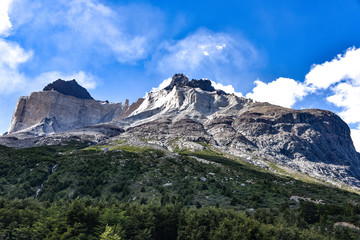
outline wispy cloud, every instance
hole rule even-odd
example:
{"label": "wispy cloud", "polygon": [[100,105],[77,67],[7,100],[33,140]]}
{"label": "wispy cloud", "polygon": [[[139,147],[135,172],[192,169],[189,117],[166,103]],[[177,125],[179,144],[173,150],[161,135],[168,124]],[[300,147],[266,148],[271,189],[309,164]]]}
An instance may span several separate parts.
{"label": "wispy cloud", "polygon": [[[27,34],[26,40],[32,45],[42,44],[44,49],[50,52],[53,56],[53,60],[59,65],[62,59],[76,58],[81,63],[88,64],[91,62],[98,64],[102,64],[105,59],[112,58],[121,63],[134,63],[147,57],[149,53],[153,48],[159,36],[163,31],[163,14],[156,8],[146,5],[138,4],[120,5],[116,4],[110,8],[104,4],[96,0],[62,0],[58,1],[40,0],[35,4],[30,0],[17,0],[11,9],[10,14],[15,19],[21,19],[14,24],[14,28],[20,29],[23,34]],[[40,47],[37,51],[46,54]],[[29,6],[25,10],[24,6]],[[26,18],[21,16],[26,14]]]}
{"label": "wispy cloud", "polygon": [[0,3],[0,36],[8,36],[12,27],[8,13],[9,7],[12,1],[13,0],[2,0]]}
{"label": "wispy cloud", "polygon": [[149,69],[153,69],[165,75],[170,75],[176,72],[182,72],[188,75],[196,78],[201,77],[206,77],[213,80],[220,79],[225,82],[233,82],[234,78],[240,80],[250,73],[260,59],[258,52],[252,44],[239,34],[231,34],[223,32],[215,32],[205,29],[200,29],[184,38],[176,41],[166,41],[161,44],[156,54],[149,65]]}
{"label": "wispy cloud", "polygon": [[0,69],[0,94],[10,94],[16,92],[38,90],[44,85],[58,78],[67,79],[77,79],[77,81],[85,87],[91,89],[96,87],[96,78],[91,75],[81,71],[69,75],[56,71],[42,73],[33,79],[20,70],[21,65],[28,63],[33,58],[34,54],[34,50],[25,50],[17,43],[7,40],[12,26],[8,14],[10,7],[13,7],[13,1],[2,1],[0,4]]}
{"label": "wispy cloud", "polygon": [[7,94],[11,93],[15,91],[22,90],[27,80],[25,75],[19,71],[19,66],[29,60],[33,55],[32,51],[26,51],[17,44],[12,42],[7,41],[3,39],[0,39],[0,94]]}
{"label": "wispy cloud", "polygon": [[59,72],[53,71],[55,72],[49,72],[43,73],[36,77],[32,83],[32,87],[31,90],[34,91],[38,91],[42,89],[45,85],[55,80],[60,79],[67,80],[71,80],[75,79],[80,85],[87,89],[92,89],[96,88],[97,84],[96,77],[90,74],[83,71],[76,72],[71,74],[66,74]]}
{"label": "wispy cloud", "polygon": [[[159,9],[145,4],[132,4],[124,5],[114,4],[112,8],[97,0],[61,0],[57,1],[41,0],[35,2],[30,0],[4,0],[0,4],[0,93],[20,92],[29,87],[33,90],[40,88],[39,84],[45,84],[58,78],[76,78],[78,82],[87,88],[94,88],[98,79],[92,75],[81,70],[115,61],[124,64],[134,64],[148,57],[163,30],[163,14]],[[6,40],[10,33],[15,34],[22,39],[22,45],[31,46],[33,50],[24,50],[19,44]],[[24,65],[33,69],[38,69],[36,73],[31,77],[20,70],[20,65]]]}
{"label": "wispy cloud", "polygon": [[0,94],[11,94],[15,92],[33,91],[37,91],[41,90],[43,86],[59,78],[67,80],[75,79],[83,86],[88,89],[92,89],[96,87],[98,79],[90,74],[83,71],[79,71],[71,74],[66,74],[56,71],[42,73],[33,79],[19,70],[20,66],[30,60],[34,52],[25,50],[15,43],[0,39]]}

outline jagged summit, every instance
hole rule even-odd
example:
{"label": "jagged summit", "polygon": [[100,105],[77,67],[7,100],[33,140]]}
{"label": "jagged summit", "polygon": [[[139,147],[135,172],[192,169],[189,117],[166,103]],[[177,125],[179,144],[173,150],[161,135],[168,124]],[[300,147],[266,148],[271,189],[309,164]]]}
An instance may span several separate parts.
{"label": "jagged summit", "polygon": [[78,84],[75,79],[73,80],[67,81],[59,79],[49,84],[42,90],[45,91],[50,91],[54,90],[65,95],[72,96],[81,99],[93,99],[87,90],[83,87]]}
{"label": "jagged summit", "polygon": [[211,81],[209,80],[202,79],[198,80],[192,79],[193,80],[189,81],[188,77],[183,74],[175,74],[172,78],[171,84],[164,89],[168,90],[172,90],[175,86],[180,87],[184,87],[186,86],[194,88],[199,88],[205,91],[211,91],[209,92],[216,91],[214,87],[211,85]]}

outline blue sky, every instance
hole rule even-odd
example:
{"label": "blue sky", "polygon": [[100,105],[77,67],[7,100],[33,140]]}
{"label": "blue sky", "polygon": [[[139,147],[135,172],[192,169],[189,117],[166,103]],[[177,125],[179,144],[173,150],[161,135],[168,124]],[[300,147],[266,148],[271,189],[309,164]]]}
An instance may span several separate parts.
{"label": "blue sky", "polygon": [[243,96],[284,106],[296,108],[319,108],[331,110],[338,114],[349,124],[358,149],[360,148],[360,1],[353,0],[331,1],[252,0],[242,1],[229,0],[217,1],[149,1],[71,0],[52,1],[48,0],[1,0],[0,7],[0,132],[6,132],[19,96],[41,90],[46,84],[59,78],[70,79],[75,78],[88,89],[94,98],[114,102],[134,101],[176,73],[181,72],[192,78],[209,78],[230,92],[234,91]]}

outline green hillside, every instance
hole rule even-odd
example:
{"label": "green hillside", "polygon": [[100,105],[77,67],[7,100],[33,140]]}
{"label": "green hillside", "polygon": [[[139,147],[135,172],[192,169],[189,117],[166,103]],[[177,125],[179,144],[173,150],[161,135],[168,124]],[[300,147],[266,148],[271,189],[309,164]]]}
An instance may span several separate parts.
{"label": "green hillside", "polygon": [[[321,184],[307,183],[288,177],[278,176],[237,160],[227,158],[210,150],[199,152],[180,151],[175,153],[152,148],[133,146],[122,143],[115,146],[91,146],[87,143],[72,142],[59,146],[38,147],[25,149],[14,149],[0,146],[0,239],[101,239],[107,239],[173,239],[359,239],[360,233],[356,226],[360,226],[360,199],[359,195]],[[36,191],[42,186],[36,197]]]}

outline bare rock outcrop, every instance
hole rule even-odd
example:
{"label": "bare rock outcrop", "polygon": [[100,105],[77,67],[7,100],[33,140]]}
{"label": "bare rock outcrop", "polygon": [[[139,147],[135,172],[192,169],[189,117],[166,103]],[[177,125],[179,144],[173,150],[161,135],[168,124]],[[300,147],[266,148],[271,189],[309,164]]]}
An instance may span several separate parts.
{"label": "bare rock outcrop", "polygon": [[66,81],[58,80],[44,88],[45,91],[31,93],[29,97],[21,97],[18,102],[8,132],[10,134],[21,131],[31,132],[38,135],[45,135],[51,133],[63,132],[63,131],[85,127],[100,123],[109,122],[116,118],[121,119],[123,114],[129,111],[130,107],[121,103],[110,103],[102,101],[97,101],[92,98],[87,91],[76,83],[76,81]]}
{"label": "bare rock outcrop", "polygon": [[72,96],[81,99],[93,99],[87,90],[76,82],[76,80],[66,81],[59,79],[49,84],[42,90],[45,91],[56,91],[63,94],[64,95]]}
{"label": "bare rock outcrop", "polygon": [[171,84],[164,89],[168,90],[172,90],[175,86],[180,87],[184,87],[186,86],[194,88],[200,88],[201,90],[208,91],[213,92],[211,91],[216,91],[214,87],[212,85],[210,80],[204,79],[197,80],[193,79],[190,82],[188,79],[184,74],[175,74],[172,78]]}

